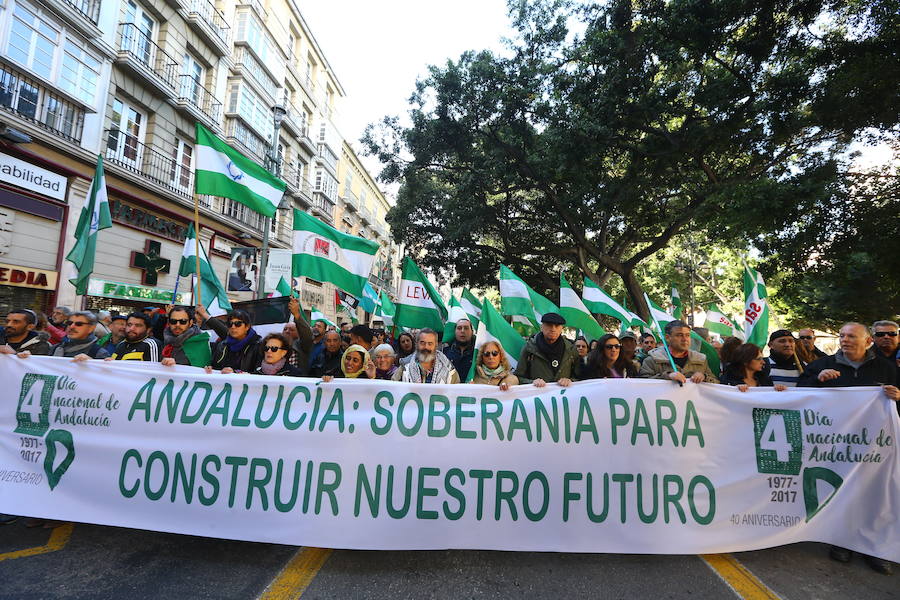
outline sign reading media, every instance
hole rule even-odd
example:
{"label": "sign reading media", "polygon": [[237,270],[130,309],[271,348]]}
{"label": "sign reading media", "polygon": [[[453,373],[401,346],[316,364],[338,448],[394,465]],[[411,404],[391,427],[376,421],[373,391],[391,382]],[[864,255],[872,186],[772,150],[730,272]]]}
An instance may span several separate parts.
{"label": "sign reading media", "polygon": [[61,175],[8,155],[0,153],[0,173],[3,181],[18,187],[39,193],[45,196],[61,201],[65,201],[67,186],[67,178]]}

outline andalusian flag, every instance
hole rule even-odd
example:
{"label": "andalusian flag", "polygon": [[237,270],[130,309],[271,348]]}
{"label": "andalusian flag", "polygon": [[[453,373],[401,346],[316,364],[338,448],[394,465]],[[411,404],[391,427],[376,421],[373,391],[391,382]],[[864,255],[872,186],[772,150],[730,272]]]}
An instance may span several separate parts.
{"label": "andalusian flag", "polygon": [[762,348],[768,343],[769,309],[767,301],[767,291],[762,276],[755,270],[745,265],[744,277],[745,315],[744,333],[746,342],[754,344]]}
{"label": "andalusian flag", "polygon": [[200,272],[195,285],[199,288],[200,299],[210,316],[218,316],[231,310],[231,306],[224,288],[213,270],[207,254],[202,245],[198,243],[192,222],[188,228],[179,269],[179,277],[185,277],[197,273],[197,256],[199,255],[199,262]]}
{"label": "andalusian flag", "polygon": [[504,265],[500,265],[499,284],[501,296],[501,312],[507,316],[519,315],[524,316],[536,326],[540,322],[543,315],[552,312],[559,313],[559,308],[549,300],[535,291]]}
{"label": "andalusian flag", "polygon": [[707,306],[706,315],[706,319],[704,323],[704,327],[718,334],[723,337],[733,336],[735,328],[733,322],[718,308],[716,304],[711,304]]}
{"label": "andalusian flag", "polygon": [[[524,338],[530,337],[537,333],[538,327],[528,318],[522,315],[512,315],[510,318],[510,324],[519,335]],[[485,304],[488,303],[486,299]]]}
{"label": "andalusian flag", "polygon": [[736,316],[732,316],[733,330],[733,335],[743,340],[745,338],[741,320]]}
{"label": "andalusian flag", "polygon": [[460,299],[460,303],[472,323],[474,329],[477,329],[480,319],[482,308],[482,303],[468,288],[464,288]]}
{"label": "andalusian flag", "polygon": [[613,317],[620,321],[629,325],[638,325],[644,323],[639,317],[617,302],[610,296],[598,285],[589,278],[584,278],[583,298],[585,307],[592,313],[608,315]]}
{"label": "andalusian flag", "polygon": [[457,321],[461,319],[469,319],[468,315],[455,295],[451,294],[446,321],[444,325],[443,340],[444,343],[451,343],[455,338],[455,330]]}
{"label": "andalusian flag", "polygon": [[376,315],[381,317],[385,327],[391,327],[394,325],[395,305],[390,299],[387,293],[383,290],[380,293],[380,303],[376,309]]}
{"label": "andalusian flag", "polygon": [[490,301],[485,300],[483,304],[480,323],[476,333],[476,354],[473,360],[473,365],[477,364],[477,349],[487,342],[492,341],[499,343],[503,347],[512,368],[515,369],[522,351],[525,345],[525,341],[513,327],[507,323],[503,317],[499,314]]}
{"label": "andalusian flag", "polygon": [[318,310],[312,305],[310,308],[310,323],[314,324],[319,321],[323,322],[330,326],[336,327],[335,323],[329,320],[322,312]]}
{"label": "andalusian flag", "polygon": [[681,319],[683,311],[683,304],[679,292],[673,285],[671,293],[672,315],[675,319]]}
{"label": "andalusian flag", "polygon": [[658,305],[651,300],[649,298],[646,293],[644,295],[650,312],[651,324],[654,322],[659,325],[658,329],[663,332],[666,323],[677,319],[667,313]]}
{"label": "andalusian flag", "polygon": [[355,236],[343,233],[302,211],[294,208],[293,241],[293,266],[292,273],[294,277],[306,276],[319,281],[332,283],[337,287],[357,297],[362,297],[364,288],[367,282],[379,247],[377,243]]}
{"label": "andalusian flag", "polygon": [[195,192],[232,199],[267,217],[274,216],[285,192],[286,184],[261,166],[244,156],[198,122],[196,126],[195,163]]}
{"label": "andalusian flag", "polygon": [[567,326],[583,330],[590,339],[597,339],[605,333],[579,296],[570,286],[563,273],[560,272],[560,306],[559,313],[566,321]]}
{"label": "andalusian flag", "polygon": [[394,319],[395,325],[412,328],[430,328],[438,332],[442,332],[448,312],[438,292],[410,257],[404,257],[402,265],[402,274],[398,297],[395,303],[396,308]]}
{"label": "andalusian flag", "polygon": [[290,285],[284,278],[285,277],[281,276],[274,292],[271,293],[269,297],[278,297],[293,296],[293,291]]}
{"label": "andalusian flag", "polygon": [[76,243],[67,255],[66,260],[74,264],[78,275],[69,281],[76,287],[76,294],[83,295],[87,292],[88,281],[93,271],[97,240],[99,230],[111,227],[111,221],[103,165],[103,157],[99,155],[89,194],[81,211],[75,233]]}

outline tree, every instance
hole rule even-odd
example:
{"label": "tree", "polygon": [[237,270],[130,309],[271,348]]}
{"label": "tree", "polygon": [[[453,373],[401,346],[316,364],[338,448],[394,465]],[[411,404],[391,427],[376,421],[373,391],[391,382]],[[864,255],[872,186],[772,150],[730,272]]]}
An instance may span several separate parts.
{"label": "tree", "polygon": [[[604,285],[617,274],[638,313],[648,315],[636,269],[683,231],[745,244],[798,218],[797,205],[813,205],[826,198],[842,173],[838,157],[858,128],[889,117],[886,110],[837,119],[832,98],[848,74],[835,65],[845,60],[850,42],[868,41],[866,32],[842,33],[844,19],[820,36],[825,9],[866,17],[868,9],[825,2],[736,0],[714,2],[613,0],[607,3],[573,3],[560,0],[509,2],[517,35],[504,55],[471,51],[441,67],[431,67],[429,76],[415,85],[407,127],[393,117],[367,129],[364,145],[386,165],[381,178],[401,184],[397,205],[387,214],[394,236],[419,254],[419,264],[469,285],[494,285],[498,263],[506,263],[538,290],[554,289],[559,268],[571,268]],[[884,36],[883,27],[870,35]]]}

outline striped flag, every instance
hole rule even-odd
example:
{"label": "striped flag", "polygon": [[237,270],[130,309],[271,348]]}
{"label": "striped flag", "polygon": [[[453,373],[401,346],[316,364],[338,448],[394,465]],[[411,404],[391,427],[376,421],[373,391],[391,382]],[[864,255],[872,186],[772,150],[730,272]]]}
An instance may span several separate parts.
{"label": "striped flag", "polygon": [[683,312],[683,304],[679,293],[677,289],[673,285],[671,292],[672,318],[677,319],[681,319]]}
{"label": "striped flag", "polygon": [[455,330],[457,321],[469,318],[462,305],[455,295],[451,295],[448,310],[448,315],[444,326],[443,343],[451,343],[455,338]]}
{"label": "striped flag", "polygon": [[706,315],[704,326],[712,332],[716,333],[723,337],[727,337],[733,335],[735,327],[732,321],[713,303],[707,306]]}
{"label": "striped flag", "polygon": [[69,281],[76,287],[76,294],[81,295],[86,294],[90,276],[93,272],[97,240],[99,230],[111,227],[112,223],[108,203],[102,155],[99,155],[89,194],[81,211],[74,236],[77,241],[65,259],[74,264],[78,275]]}
{"label": "striped flag", "polygon": [[335,323],[331,321],[320,311],[313,306],[310,306],[310,323],[314,324],[319,321],[323,322],[330,326],[336,327]]}
{"label": "striped flag", "polygon": [[474,329],[477,329],[480,319],[482,308],[482,302],[467,288],[464,289],[460,298],[460,303],[472,323]]}
{"label": "striped flag", "polygon": [[230,198],[267,217],[274,217],[286,189],[286,184],[259,165],[232,148],[223,140],[219,138],[201,124],[196,123],[195,165],[195,193]]}
{"label": "striped flag", "polygon": [[380,302],[376,309],[376,315],[381,317],[385,327],[392,327],[394,324],[395,306],[386,292],[383,289],[380,293]]}
{"label": "striped flag", "polygon": [[610,296],[597,284],[587,277],[584,281],[583,296],[584,304],[591,313],[608,315],[613,317],[625,324],[626,322],[629,326],[644,324],[639,317],[617,302]]}
{"label": "striped flag", "polygon": [[355,236],[343,233],[302,211],[294,208],[293,241],[293,264],[292,273],[294,277],[306,276],[318,281],[329,282],[357,297],[361,297],[377,253],[378,243]]}
{"label": "striped flag", "polygon": [[766,345],[768,340],[769,310],[767,299],[767,291],[762,276],[755,270],[745,265],[743,280],[745,301],[745,319],[744,332],[746,342],[754,344],[762,348]]}
{"label": "striped flag", "polygon": [[500,265],[499,284],[501,296],[501,313],[509,316],[518,315],[525,316],[536,327],[544,314],[551,312],[559,313],[559,308],[549,300],[535,291],[504,265]]}
{"label": "striped flag", "polygon": [[522,351],[525,345],[525,341],[513,327],[507,323],[503,317],[499,314],[490,301],[484,300],[480,323],[476,335],[476,354],[473,360],[473,365],[477,364],[477,349],[487,342],[492,341],[499,343],[503,347],[512,368],[515,369]]}
{"label": "striped flag", "polygon": [[571,287],[562,272],[560,274],[560,315],[565,318],[567,326],[583,330],[591,339],[597,339],[603,336],[605,332],[590,312],[583,301]]}
{"label": "striped flag", "polygon": [[442,331],[448,311],[436,289],[410,257],[404,257],[402,265],[402,272],[398,298],[395,303],[396,309],[393,322],[398,326],[413,328],[430,328],[438,332]]}
{"label": "striped flag", "polygon": [[185,277],[197,273],[197,256],[199,255],[199,261],[200,271],[197,285],[200,290],[200,298],[209,315],[216,316],[223,314],[232,309],[224,288],[213,270],[207,254],[201,243],[197,239],[193,224],[191,222],[188,228],[179,269],[179,277]]}
{"label": "striped flag", "polygon": [[355,308],[348,303],[340,290],[335,290],[335,303],[336,311],[343,311],[353,324],[357,324],[358,320]]}

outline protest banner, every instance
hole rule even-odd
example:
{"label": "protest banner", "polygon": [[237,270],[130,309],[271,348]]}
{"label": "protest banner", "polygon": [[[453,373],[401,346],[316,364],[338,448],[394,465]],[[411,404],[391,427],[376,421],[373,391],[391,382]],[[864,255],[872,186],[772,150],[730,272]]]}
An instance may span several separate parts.
{"label": "protest banner", "polygon": [[750,550],[803,541],[821,541],[894,561],[900,560],[900,474],[897,440],[900,430],[895,406],[878,388],[755,390],[745,393],[727,386],[646,380],[598,380],[575,383],[571,388],[516,386],[507,392],[481,385],[414,385],[397,382],[209,374],[195,368],[41,357],[23,359],[0,355],[0,374],[10,395],[0,415],[0,512],[231,539],[337,548],[378,549],[481,549],[578,552],[691,554]]}

